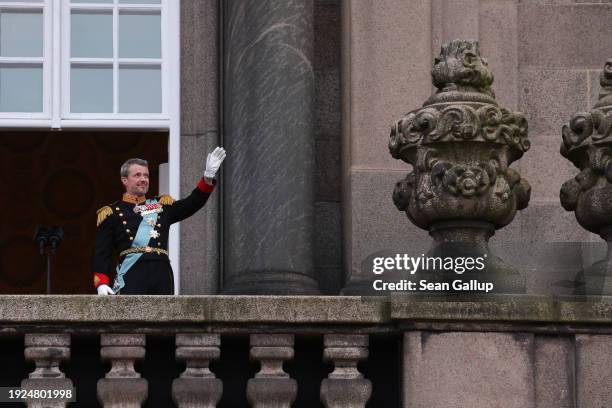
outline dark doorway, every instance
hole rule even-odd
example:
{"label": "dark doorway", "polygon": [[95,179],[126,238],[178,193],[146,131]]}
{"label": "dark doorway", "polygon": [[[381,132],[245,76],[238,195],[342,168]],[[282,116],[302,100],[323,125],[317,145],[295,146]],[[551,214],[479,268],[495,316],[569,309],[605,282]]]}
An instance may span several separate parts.
{"label": "dark doorway", "polygon": [[52,263],[52,294],[93,294],[91,265],[96,229],[96,209],[118,200],[123,192],[119,174],[120,165],[130,157],[139,157],[149,161],[151,175],[151,195],[157,194],[159,164],[168,161],[168,134],[164,132],[120,132],[102,131],[92,132],[74,131],[58,132],[2,131],[0,135],[0,179],[3,189],[0,199],[0,294],[41,294],[46,292],[45,261],[39,254],[33,236],[37,225],[59,225],[65,230],[65,239]]}

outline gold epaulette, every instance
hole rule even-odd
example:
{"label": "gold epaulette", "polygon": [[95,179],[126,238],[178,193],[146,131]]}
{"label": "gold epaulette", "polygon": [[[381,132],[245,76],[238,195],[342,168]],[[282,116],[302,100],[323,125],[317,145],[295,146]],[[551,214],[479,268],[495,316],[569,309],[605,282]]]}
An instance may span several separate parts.
{"label": "gold epaulette", "polygon": [[97,211],[97,226],[101,226],[100,225],[109,215],[113,214],[113,212],[112,208],[108,206],[104,206]]}
{"label": "gold epaulette", "polygon": [[169,195],[161,195],[158,200],[159,203],[163,205],[171,205],[173,204],[175,200]]}

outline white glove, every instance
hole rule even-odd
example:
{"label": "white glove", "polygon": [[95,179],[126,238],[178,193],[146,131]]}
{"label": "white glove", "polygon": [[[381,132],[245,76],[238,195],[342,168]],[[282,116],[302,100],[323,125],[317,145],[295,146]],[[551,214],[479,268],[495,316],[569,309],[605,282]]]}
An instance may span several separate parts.
{"label": "white glove", "polygon": [[104,284],[100,285],[97,288],[98,295],[113,295],[115,294],[111,288],[107,285]]}
{"label": "white glove", "polygon": [[222,163],[226,156],[226,151],[221,147],[216,147],[213,152],[208,154],[206,162],[206,169],[204,173],[204,177],[210,179],[214,178]]}

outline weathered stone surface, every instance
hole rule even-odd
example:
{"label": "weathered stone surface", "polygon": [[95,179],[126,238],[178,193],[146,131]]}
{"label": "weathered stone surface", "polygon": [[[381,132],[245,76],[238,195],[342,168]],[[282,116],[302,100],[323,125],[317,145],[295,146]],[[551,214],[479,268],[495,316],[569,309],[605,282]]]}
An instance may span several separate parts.
{"label": "weathered stone surface", "polygon": [[341,242],[338,238],[342,236],[341,227],[341,209],[339,203],[321,202],[316,204],[315,221],[315,242],[314,246],[316,255],[315,264],[316,267],[340,267],[342,262],[341,253]]}
{"label": "weathered stone surface", "polygon": [[600,80],[601,70],[589,70],[588,72],[590,96],[589,104],[588,109],[592,109],[597,102],[599,98],[599,94],[601,89]]}
{"label": "weathered stone surface", "polygon": [[112,408],[137,408],[141,407],[147,397],[148,391],[148,385],[146,380],[141,378],[134,378],[112,379],[103,378],[98,380],[97,389],[97,394],[99,402],[105,407]]}
{"label": "weathered stone surface", "polygon": [[[521,68],[519,74],[519,110],[525,113],[529,124],[529,132],[533,141],[542,135],[558,135],[562,126],[574,112],[586,110],[588,103],[587,76],[586,71],[554,70],[543,68]],[[533,162],[528,162],[528,165],[533,165]]]}
{"label": "weathered stone surface", "polygon": [[283,361],[292,360],[294,355],[293,348],[294,336],[287,334],[251,334],[250,339],[251,346],[250,355],[251,359],[260,362],[261,368],[247,384],[247,397],[251,406],[259,408],[289,408],[297,396],[297,382],[288,375],[283,369]]}
{"label": "weathered stone surface", "polygon": [[[611,214],[612,188],[612,154],[610,150],[612,146],[612,58],[605,63],[600,76],[599,98],[590,111],[576,113],[562,129],[561,154],[579,169],[580,173],[565,182],[560,189],[560,200],[564,209],[574,212],[577,220],[583,228],[602,237],[612,249],[612,218]],[[612,294],[612,281],[607,282],[612,275],[612,269],[609,258],[586,268],[576,278],[577,294]]]}
{"label": "weathered stone surface", "polygon": [[219,90],[218,57],[219,53],[218,46],[218,0],[182,0],[181,5],[181,131],[183,136],[194,136],[218,129],[218,94]]}
{"label": "weathered stone surface", "polygon": [[[212,151],[218,144],[219,114],[218,103],[219,97],[218,0],[187,0],[181,2],[181,175],[181,190],[184,195],[191,192],[203,174],[207,153]],[[217,294],[219,289],[218,272],[218,204],[219,196],[217,192],[208,202],[205,208],[181,223],[181,258],[179,288],[181,294]]]}
{"label": "weathered stone surface", "polygon": [[[345,224],[344,236],[346,264],[349,284],[358,281],[371,281],[375,276],[372,272],[372,258],[376,256],[390,256],[398,253],[416,256],[426,253],[431,246],[427,233],[412,225],[408,218],[399,214],[391,199],[393,187],[389,185],[389,180],[396,180],[404,176],[406,172],[360,171],[354,171],[349,181],[351,188],[351,201],[345,204],[343,215]],[[348,294],[356,292],[345,292]]]}
{"label": "weathered stone surface", "polygon": [[145,334],[101,334],[100,340],[101,344],[101,359],[110,362],[110,369],[105,375],[105,377],[97,381],[97,394],[99,402],[105,407],[118,408],[139,408],[146,399],[148,391],[148,383],[146,379],[140,378],[140,374],[134,370],[135,360],[142,360],[145,355]]}
{"label": "weathered stone surface", "polygon": [[172,384],[172,394],[173,400],[179,408],[214,408],[222,396],[223,388],[222,380],[216,378],[209,368],[210,361],[219,359],[221,339],[219,334],[176,334],[176,358],[180,361],[185,361],[186,369]]}
{"label": "weathered stone surface", "polygon": [[534,354],[535,362],[535,408],[574,408],[574,346],[570,337],[566,337],[546,336],[536,335],[535,340],[535,350]]}
{"label": "weathered stone surface", "polygon": [[606,407],[612,400],[612,387],[609,386],[612,382],[612,336],[586,335],[576,335],[576,402],[578,407]]}
{"label": "weathered stone surface", "polygon": [[316,115],[316,131],[318,140],[339,140],[341,131],[340,82],[340,17],[340,7],[338,2],[322,3],[315,0],[314,11],[315,15],[314,22],[314,64],[316,83],[315,109]]}
{"label": "weathered stone surface", "polygon": [[534,202],[523,212],[523,216],[521,220],[521,233],[525,241],[530,242],[585,242],[590,240],[590,235],[587,231],[580,229],[574,215],[569,213],[559,206],[558,201],[551,201],[549,202]]}
{"label": "weathered stone surface", "polygon": [[480,40],[480,20],[479,16],[480,0],[457,0],[453,1],[437,0],[431,1],[432,14],[431,18],[432,42],[432,51],[433,55],[437,55],[442,45],[456,39],[461,39]]}
{"label": "weathered stone surface", "polygon": [[[181,324],[198,323],[293,323],[313,324],[320,323],[351,324],[381,324],[394,319],[421,320],[464,320],[558,322],[609,323],[612,319],[612,297],[581,298],[564,300],[546,296],[476,296],[469,302],[455,302],[443,297],[430,295],[426,298],[417,297],[413,300],[400,296],[392,296],[390,305],[385,303],[386,298],[373,299],[342,296],[325,297],[241,296],[237,297],[223,296],[197,297],[193,296],[123,296],[113,297],[91,296],[37,296],[1,295],[0,300],[0,320],[6,324],[49,324],[78,322],[99,324],[116,323],[130,324],[169,323]],[[128,319],[125,314],[125,310],[131,311]],[[159,307],[160,302],[164,303],[164,308]],[[98,310],[106,310],[103,315]]]}
{"label": "weathered stone surface", "polygon": [[197,378],[181,378],[174,380],[172,386],[173,402],[180,408],[212,408],[216,407],[222,395],[223,389],[221,380],[217,379],[208,379],[204,380]]}
{"label": "weathered stone surface", "polygon": [[341,167],[340,163],[341,159],[341,143],[340,139],[325,138],[316,141],[316,150],[317,154],[316,159],[316,182],[315,191],[316,189],[315,199],[319,202],[341,202]]}
{"label": "weathered stone surface", "polygon": [[320,393],[320,397],[326,408],[357,408],[364,407],[371,395],[372,389],[371,381],[364,378],[362,373],[358,370],[357,365],[360,361],[367,359],[368,355],[369,336],[365,335],[329,334],[324,336],[324,351],[323,356],[324,360],[333,362],[334,369],[327,378],[322,381]]}
{"label": "weathered stone surface", "polygon": [[24,338],[24,344],[26,348],[33,347],[63,347],[70,348],[70,334],[48,333],[43,334],[41,333],[37,333],[35,334],[26,334]]}
{"label": "weathered stone surface", "polygon": [[387,130],[391,122],[405,112],[406,106],[418,106],[431,92],[429,72],[432,58],[430,36],[422,34],[430,32],[431,7],[429,2],[407,2],[403,0],[389,0],[373,1],[352,0],[343,3],[343,40],[344,60],[342,77],[344,90],[342,103],[347,111],[343,115],[345,139],[345,172],[355,169],[404,169],[403,165],[389,160],[386,146],[371,141]]}
{"label": "weathered stone surface", "polygon": [[[209,199],[205,207],[189,218],[181,222],[180,227],[181,244],[180,293],[188,295],[217,294],[219,290],[219,279],[218,266],[219,258],[218,221],[219,213],[220,189],[217,189]],[[181,138],[181,190],[183,195],[189,194],[203,175],[207,154],[213,151],[218,144],[218,134],[214,132]]]}
{"label": "weathered stone surface", "polygon": [[528,156],[525,160],[525,165],[521,167],[521,173],[530,183],[532,187],[532,193],[531,197],[534,202],[543,201],[553,203],[558,203],[560,186],[569,178],[571,178],[578,174],[578,170],[569,162],[564,160],[560,160],[559,153],[559,136],[555,135],[542,135],[532,140],[532,145]]}
{"label": "weathered stone surface", "polygon": [[609,57],[612,34],[612,26],[609,22],[612,15],[612,4],[585,4],[552,6],[547,4],[543,5],[520,4],[519,9],[519,61],[522,66],[539,66],[551,68],[585,68],[596,69],[600,68],[602,61]]}
{"label": "weathered stone surface", "polygon": [[[385,306],[379,302],[363,302],[360,297],[306,297],[264,296],[100,296],[79,295],[75,296],[57,295],[52,297],[41,295],[37,296],[4,295],[0,297],[0,321],[9,322],[68,322],[87,321],[96,323],[107,322],[215,322],[315,322],[322,321],[376,323],[385,317]],[[126,316],[126,309],[131,312]],[[106,313],[100,314],[101,309]]]}
{"label": "weathered stone surface", "polygon": [[313,239],[315,151],[314,146],[315,114],[314,110],[315,80],[313,65],[313,0],[303,0],[280,3],[270,0],[227,1],[225,31],[226,56],[224,101],[225,127],[224,144],[229,153],[225,168],[224,237],[225,241],[224,292],[235,294],[297,294],[310,295],[319,293],[313,266]]}
{"label": "weathered stone surface", "polygon": [[563,300],[548,296],[508,295],[473,296],[469,299],[450,299],[445,296],[428,295],[422,296],[411,296],[391,295],[391,319],[415,320],[458,321],[471,320],[516,322],[520,321],[541,322],[563,322],[602,323],[609,322],[612,318],[612,298],[608,297],[578,298]]}
{"label": "weathered stone surface", "polygon": [[519,86],[518,67],[518,0],[481,0],[479,4],[479,40],[482,52],[486,57],[490,67],[495,76],[495,88],[496,98],[499,104],[511,110],[518,110],[518,90]]}
{"label": "weathered stone surface", "polygon": [[407,332],[404,336],[404,407],[409,408],[422,408],[451,406],[455,408],[486,408],[497,406],[524,408],[534,407],[533,351],[534,343],[533,335],[524,333],[459,333]]}
{"label": "weathered stone surface", "polygon": [[[38,333],[40,334],[26,334],[24,339],[25,347],[24,353],[26,360],[34,362],[36,368],[21,383],[21,388],[25,390],[68,390],[72,389],[73,385],[71,380],[66,378],[64,373],[60,370],[60,363],[67,362],[70,358],[70,334]],[[65,407],[68,400],[74,400],[74,394],[73,396],[63,399],[56,398],[50,399],[26,399],[26,405],[31,408],[56,408]]]}
{"label": "weathered stone surface", "polygon": [[102,347],[108,347],[112,346],[121,347],[144,347],[146,343],[145,335],[139,334],[104,334],[100,340]]}
{"label": "weathered stone surface", "polygon": [[[491,253],[488,242],[496,229],[500,229],[512,222],[517,211],[526,208],[530,199],[530,184],[510,165],[531,148],[527,135],[527,123],[523,114],[507,110],[497,104],[492,86],[493,76],[486,60],[481,54],[478,42],[470,40],[454,40],[444,44],[432,67],[432,83],[437,89],[420,108],[416,108],[397,120],[392,127],[389,142],[389,150],[393,158],[407,162],[413,169],[402,179],[397,181],[393,194],[393,202],[399,210],[406,213],[411,222],[420,228],[428,230],[434,241],[434,247],[428,252],[429,256],[486,257],[486,273],[490,281],[495,281],[495,292],[500,293],[524,292],[524,283],[518,271]],[[446,282],[457,278],[454,272],[448,273],[440,266],[434,270],[428,270],[432,275],[428,281]],[[484,279],[485,272],[473,271],[474,276]]]}

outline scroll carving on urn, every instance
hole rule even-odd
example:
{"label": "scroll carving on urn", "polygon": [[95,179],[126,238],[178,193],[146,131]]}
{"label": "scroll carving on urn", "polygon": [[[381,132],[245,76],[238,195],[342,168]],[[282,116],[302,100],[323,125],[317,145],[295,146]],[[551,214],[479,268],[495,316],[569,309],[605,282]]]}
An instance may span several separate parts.
{"label": "scroll carving on urn", "polygon": [[[498,105],[492,88],[493,76],[485,58],[481,57],[478,43],[474,41],[455,40],[444,45],[432,68],[432,81],[437,90],[421,107],[408,113],[394,123],[390,133],[389,149],[392,156],[412,165],[412,171],[395,185],[392,199],[399,210],[405,212],[412,223],[428,231],[435,241],[429,255],[482,256],[486,257],[486,268],[480,274],[495,283],[495,292],[523,292],[524,279],[517,270],[489,252],[488,241],[495,231],[511,223],[517,212],[527,207],[530,196],[530,186],[511,165],[530,148],[527,120],[522,113],[511,111]],[[428,278],[450,279],[457,278],[456,274],[429,270]]]}
{"label": "scroll carving on urn", "polygon": [[606,62],[600,77],[601,90],[598,101],[590,112],[577,112],[562,129],[562,141],[560,153],[580,170],[578,175],[563,184],[560,193],[561,204],[566,210],[575,212],[576,219],[583,228],[601,236],[609,244],[606,258],[577,273],[575,284],[575,290],[577,294],[593,295],[597,294],[612,295],[612,223],[612,58]]}

